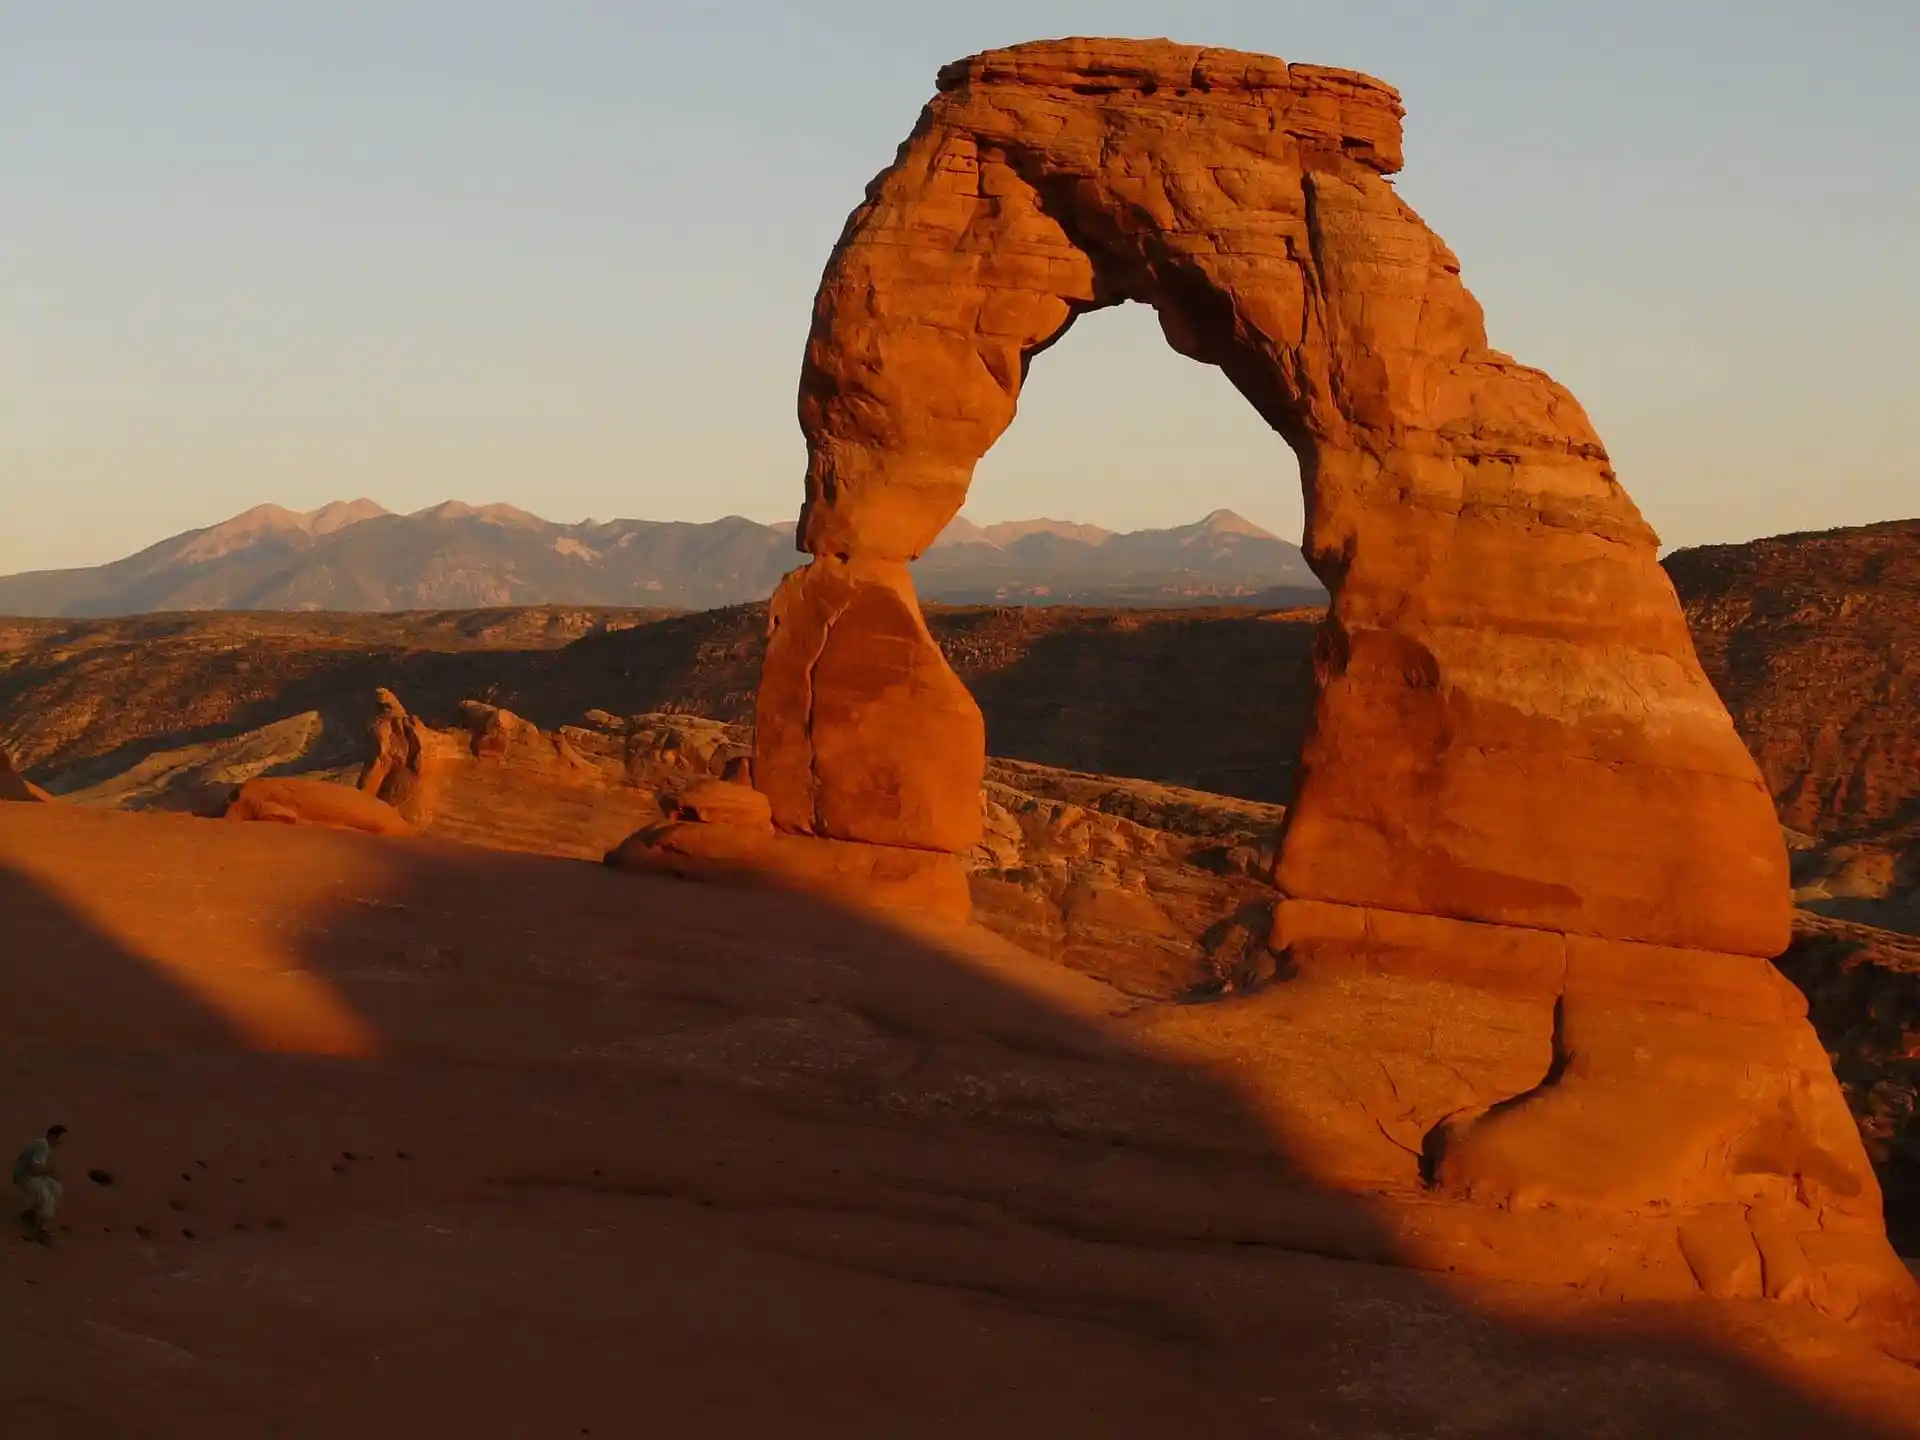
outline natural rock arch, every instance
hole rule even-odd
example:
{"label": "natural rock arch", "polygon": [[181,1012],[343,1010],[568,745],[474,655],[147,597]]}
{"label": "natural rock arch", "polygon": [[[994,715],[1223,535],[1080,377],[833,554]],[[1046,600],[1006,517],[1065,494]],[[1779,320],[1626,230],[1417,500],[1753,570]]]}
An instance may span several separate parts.
{"label": "natural rock arch", "polygon": [[1274,945],[1290,955],[1290,980],[1249,1005],[1288,1042],[1268,1054],[1267,1103],[1318,1180],[1386,1205],[1414,1262],[1558,1275],[1628,1293],[1806,1296],[1836,1313],[1913,1303],[1912,1285],[1884,1242],[1876,1183],[1798,995],[1767,963],[1790,933],[1785,851],[1767,791],[1700,667],[1656,545],[1577,401],[1546,375],[1491,349],[1454,255],[1394,193],[1402,108],[1393,89],[1360,74],[1167,43],[1069,39],[991,52],[946,67],[916,129],[848,222],[820,284],[799,394],[810,465],[798,539],[813,558],[777,591],[758,704],[754,776],[788,852],[932,903],[928,875],[950,865],[977,837],[984,736],[980,712],[927,633],[906,567],[961,508],[974,465],[1011,421],[1028,364],[1088,310],[1133,299],[1153,306],[1174,349],[1219,368],[1297,453],[1306,498],[1306,553],[1334,598],[1317,650],[1315,711],[1280,852]]}
{"label": "natural rock arch", "polygon": [[[1298,454],[1307,507],[1306,552],[1335,598],[1320,654],[1318,699],[1280,874],[1293,896],[1758,955],[1777,954],[1787,940],[1786,860],[1768,794],[1699,666],[1650,530],[1622,488],[1578,402],[1547,376],[1491,349],[1456,259],[1386,182],[1401,160],[1399,97],[1369,77],[1244,54],[1153,43],[1074,41],[1023,46],[950,65],[913,135],[850,220],[821,283],[800,391],[809,462],[800,544],[817,558],[783,587],[761,698],[758,773],[783,830],[952,851],[972,841],[981,748],[978,715],[918,625],[904,563],[922,552],[961,506],[975,463],[1011,421],[1027,365],[1084,311],[1133,299],[1153,306],[1174,349],[1219,368]],[[901,674],[853,659],[870,633],[887,633]]]}

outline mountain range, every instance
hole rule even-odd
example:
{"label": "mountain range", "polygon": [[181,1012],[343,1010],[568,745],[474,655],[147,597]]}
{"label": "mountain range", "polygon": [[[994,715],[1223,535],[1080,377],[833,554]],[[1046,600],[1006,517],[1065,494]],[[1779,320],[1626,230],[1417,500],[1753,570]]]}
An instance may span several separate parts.
{"label": "mountain range", "polygon": [[[301,512],[264,504],[213,526],[173,536],[124,559],[93,567],[29,572],[0,578],[0,614],[75,617],[206,610],[402,611],[542,604],[612,605],[702,609],[761,599],[799,562],[791,524],[770,525],[735,516],[704,523],[627,520],[558,524],[506,505],[471,506],[454,500],[406,515],[361,498]],[[1041,519],[978,526],[958,517],[913,568],[923,599],[950,603],[1052,603],[1164,605],[1190,603],[1314,603],[1324,594],[1298,549],[1225,509],[1187,526],[1119,533],[1088,525]]]}

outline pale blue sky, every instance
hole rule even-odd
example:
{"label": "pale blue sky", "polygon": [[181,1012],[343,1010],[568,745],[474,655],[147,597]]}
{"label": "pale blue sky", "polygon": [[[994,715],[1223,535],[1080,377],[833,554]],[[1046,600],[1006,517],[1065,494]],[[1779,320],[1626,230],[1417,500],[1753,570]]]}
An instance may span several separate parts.
{"label": "pale blue sky", "polygon": [[[300,509],[361,493],[406,510],[446,498],[514,503],[554,518],[791,516],[804,470],[793,395],[813,286],[846,213],[910,127],[941,62],[994,45],[1059,34],[1158,35],[1367,70],[1401,87],[1409,109],[1404,194],[1459,252],[1497,344],[1571,385],[1595,419],[1627,484],[1670,545],[1920,514],[1911,427],[1920,380],[1920,4],[1905,0],[1456,3],[973,0],[965,6],[835,0],[714,6],[541,0],[0,0],[0,571],[97,562],[268,499]],[[1125,528],[1181,522],[1224,504],[1297,539],[1301,506],[1291,457],[1216,374],[1167,352],[1149,318],[1132,309],[1095,316],[1035,365],[1019,421],[981,467],[968,515],[983,520],[1044,514]]]}

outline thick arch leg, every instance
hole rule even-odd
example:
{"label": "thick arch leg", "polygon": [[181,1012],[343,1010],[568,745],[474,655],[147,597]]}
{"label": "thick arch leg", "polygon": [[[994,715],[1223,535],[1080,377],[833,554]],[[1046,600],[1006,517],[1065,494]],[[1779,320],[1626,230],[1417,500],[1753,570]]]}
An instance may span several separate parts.
{"label": "thick arch leg", "polygon": [[1092,267],[1006,162],[965,135],[923,126],[854,217],[822,283],[801,386],[800,415],[810,446],[801,543],[817,558],[785,580],[773,600],[769,646],[759,694],[755,773],[781,831],[937,851],[962,851],[978,839],[985,736],[979,710],[936,646],[922,618],[905,563],[920,554],[961,507],[976,462],[1011,422],[1028,354],[1058,336],[1093,296]]}
{"label": "thick arch leg", "polygon": [[935,851],[963,851],[978,840],[985,747],[984,723],[973,697],[949,667],[924,623],[904,563],[846,562],[826,557],[790,574],[773,597],[756,738],[755,775],[781,831]]}

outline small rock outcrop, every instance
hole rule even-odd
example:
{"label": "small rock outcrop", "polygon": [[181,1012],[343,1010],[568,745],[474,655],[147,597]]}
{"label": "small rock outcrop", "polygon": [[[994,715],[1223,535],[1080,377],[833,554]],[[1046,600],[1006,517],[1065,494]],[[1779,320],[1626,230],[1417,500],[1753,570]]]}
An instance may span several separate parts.
{"label": "small rock outcrop", "polygon": [[647,714],[622,718],[603,711],[589,711],[584,723],[546,731],[506,709],[475,700],[460,703],[453,726],[438,727],[409,712],[397,697],[383,689],[370,733],[359,788],[390,803],[425,835],[479,846],[596,860],[633,833],[661,821],[678,796],[698,789],[746,752],[742,728],[696,716]]}
{"label": "small rock outcrop", "polygon": [[395,808],[374,796],[347,786],[307,778],[256,778],[241,785],[225,808],[224,818],[231,821],[260,821],[348,830],[383,836],[411,834],[413,828]]}

